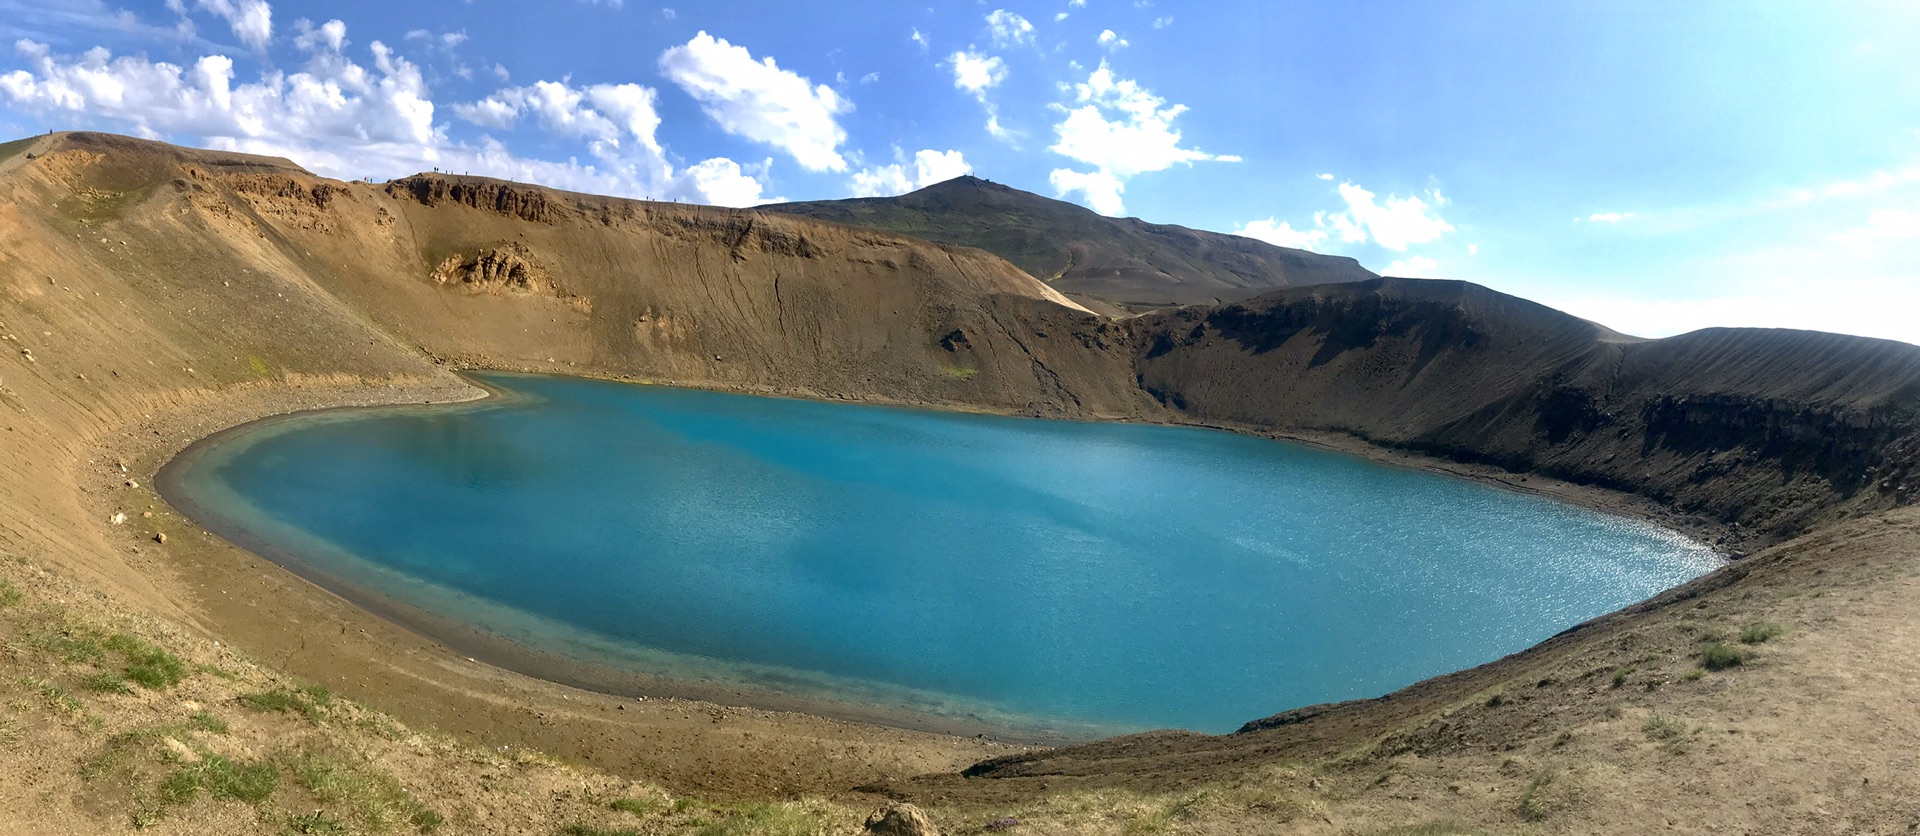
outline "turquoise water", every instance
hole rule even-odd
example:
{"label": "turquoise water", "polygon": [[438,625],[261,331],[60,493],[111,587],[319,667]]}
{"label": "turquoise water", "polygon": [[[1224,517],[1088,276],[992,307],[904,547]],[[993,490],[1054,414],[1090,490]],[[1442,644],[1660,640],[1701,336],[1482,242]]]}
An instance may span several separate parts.
{"label": "turquoise water", "polygon": [[1032,420],[790,400],[550,377],[485,375],[513,397],[480,405],[329,413],[264,424],[206,445],[171,467],[166,482],[211,527],[265,544],[306,571],[372,588],[397,601],[553,653],[678,680],[711,681],[772,693],[1086,732],[1171,727],[1217,732],[1294,706],[1382,694],[1418,680],[1492,660],[1705,572],[1719,563],[1710,550],[1661,529],[1468,482],[1289,444],[1200,429]]}

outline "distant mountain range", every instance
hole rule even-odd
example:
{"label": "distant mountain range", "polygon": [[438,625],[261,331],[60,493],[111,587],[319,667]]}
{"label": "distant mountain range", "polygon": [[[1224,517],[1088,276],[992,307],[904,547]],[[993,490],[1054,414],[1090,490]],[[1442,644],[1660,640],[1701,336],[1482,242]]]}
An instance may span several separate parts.
{"label": "distant mountain range", "polygon": [[912,236],[937,243],[978,248],[997,255],[1076,300],[1097,308],[1102,301],[1125,311],[1238,301],[1279,288],[1377,279],[1354,259],[1274,246],[1254,239],[1144,221],[1106,217],[1074,204],[1048,198],[975,177],[963,176],[901,196],[774,204],[759,209]]}

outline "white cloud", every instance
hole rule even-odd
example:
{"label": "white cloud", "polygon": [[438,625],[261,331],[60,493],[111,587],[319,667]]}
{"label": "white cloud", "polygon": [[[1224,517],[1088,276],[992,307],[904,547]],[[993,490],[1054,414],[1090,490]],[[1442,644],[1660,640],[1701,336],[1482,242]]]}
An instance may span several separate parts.
{"label": "white cloud", "polygon": [[1056,196],[1064,197],[1077,192],[1082,194],[1088,207],[1101,214],[1115,217],[1123,215],[1125,210],[1123,200],[1124,184],[1119,177],[1105,170],[1082,172],[1069,169],[1057,169],[1050,172],[1049,181],[1055,190]]}
{"label": "white cloud", "polygon": [[1611,213],[1595,213],[1588,216],[1586,220],[1590,222],[1612,224],[1616,224],[1625,219],[1632,217],[1632,213]]}
{"label": "white cloud", "polygon": [[[265,49],[272,35],[271,9],[266,0],[197,0],[195,8],[208,12],[226,20],[234,36],[243,44],[257,51]],[[183,7],[174,6],[175,11],[180,11]]]}
{"label": "white cloud", "polygon": [[1431,258],[1417,255],[1391,262],[1384,271],[1383,275],[1411,278],[1432,278],[1437,276],[1437,272],[1440,266],[1438,262]]}
{"label": "white cloud", "polygon": [[972,95],[983,106],[987,116],[986,128],[991,135],[1003,139],[1009,138],[1011,133],[1000,124],[997,117],[997,105],[988,98],[987,91],[999,85],[1009,75],[1004,61],[999,57],[971,51],[956,51],[950,55],[947,61],[954,71],[954,86]]}
{"label": "white cloud", "polygon": [[1157,29],[1155,30],[1169,28],[1173,23],[1175,19],[1171,16],[1157,17],[1152,23],[1152,28]]}
{"label": "white cloud", "polygon": [[1057,12],[1054,17],[1054,21],[1057,23],[1065,20],[1069,17],[1069,13],[1065,12]]}
{"label": "white cloud", "polygon": [[1428,243],[1455,229],[1439,215],[1438,209],[1447,202],[1437,190],[1428,192],[1425,198],[1415,194],[1404,198],[1390,194],[1382,201],[1376,202],[1374,193],[1350,182],[1342,182],[1337,190],[1348,206],[1341,212],[1316,214],[1317,224],[1337,234],[1342,242],[1363,243],[1370,240],[1384,248],[1398,252],[1405,251],[1409,245]]}
{"label": "white cloud", "polygon": [[658,123],[651,90],[637,85],[601,85],[580,89],[553,82],[499,91],[480,102],[453,108],[477,123],[504,129],[527,117],[557,135],[586,139],[594,161],[589,163],[521,159],[491,137],[470,145],[449,141],[444,127],[433,124],[436,108],[419,70],[379,41],[368,44],[372,66],[361,65],[337,50],[348,43],[343,23],[303,27],[295,40],[310,60],[301,72],[264,71],[255,82],[237,83],[232,58],[207,55],[186,66],[112,54],[100,47],[76,57],[56,56],[43,44],[23,40],[15,46],[30,68],[0,74],[0,101],[17,113],[63,113],[63,120],[102,124],[150,138],[180,138],[211,148],[289,157],[322,174],[342,178],[399,176],[430,169],[476,173],[596,193],[739,204],[759,203],[759,185],[725,160],[710,160],[683,172],[675,171],[653,136]]}
{"label": "white cloud", "polygon": [[[1347,208],[1336,212],[1321,211],[1314,214],[1314,228],[1294,228],[1290,223],[1271,218],[1249,222],[1234,233],[1293,248],[1319,250],[1334,236],[1342,243],[1361,244],[1370,241],[1388,250],[1403,252],[1411,245],[1433,242],[1454,229],[1437,211],[1448,202],[1438,190],[1403,198],[1389,194],[1384,201],[1376,200],[1375,193],[1349,182],[1342,182],[1337,189]],[[1389,271],[1397,266],[1412,270],[1431,270],[1436,266],[1430,259],[1414,256],[1390,265]],[[1477,246],[1469,246],[1469,255],[1477,253]]]}
{"label": "white cloud", "polygon": [[660,17],[664,20],[671,21],[677,19],[677,11],[670,7],[664,7],[659,10]]}
{"label": "white cloud", "polygon": [[701,31],[686,44],[668,49],[659,59],[662,72],[703,105],[703,109],[725,132],[780,148],[808,171],[845,171],[848,165],[837,149],[848,137],[835,116],[853,110],[853,105],[825,85],[814,86],[806,77],[779,68],[771,57],[756,61],[747,50]]}
{"label": "white cloud", "polygon": [[0,75],[0,94],[19,109],[39,112],[62,111],[127,122],[145,136],[178,133],[236,139],[276,136],[344,140],[360,143],[428,144],[437,138],[432,122],[434,108],[418,69],[377,40],[368,46],[375,59],[373,71],[331,53],[317,55],[307,71],[290,74],[264,72],[259,82],[234,86],[234,61],[223,54],[200,57],[190,68],[131,56],[114,57],[107,49],[97,47],[74,59],[52,55],[45,45],[23,40],[15,45],[33,68]]}
{"label": "white cloud", "polygon": [[[693,189],[714,205],[741,207],[751,206],[780,199],[763,197],[761,184],[758,179],[744,172],[739,164],[729,158],[711,158],[687,168],[683,175],[692,182]],[[770,159],[760,164],[763,169],[772,164]]]}
{"label": "white cloud", "polygon": [[1325,181],[1331,181],[1335,179],[1334,175],[1330,173],[1321,173],[1316,175],[1317,179]]}
{"label": "white cloud", "polygon": [[1007,70],[1004,62],[1000,57],[965,51],[957,51],[949,56],[948,63],[953,67],[955,87],[977,96],[1005,81]]}
{"label": "white cloud", "polygon": [[1320,229],[1295,230],[1289,223],[1272,218],[1251,221],[1232,233],[1236,235],[1257,239],[1278,246],[1306,250],[1315,250],[1328,238],[1328,233]]}
{"label": "white cloud", "polygon": [[[564,82],[542,81],[527,86],[502,89],[477,102],[453,105],[452,110],[461,118],[478,125],[503,130],[513,129],[522,117],[529,117],[547,134],[585,140],[599,168],[627,186],[622,192],[641,196],[686,197],[717,205],[746,206],[764,202],[762,182],[736,162],[726,158],[711,158],[676,172],[656,134],[661,122],[657,107],[657,91],[637,84],[601,84],[575,88]],[[756,167],[762,171],[770,167],[770,160]]]}
{"label": "white cloud", "polygon": [[1920,210],[1895,207],[1874,209],[1869,213],[1866,224],[1831,235],[1829,239],[1837,243],[1859,245],[1878,239],[1905,240],[1920,240]]}
{"label": "white cloud", "polygon": [[852,179],[852,197],[881,197],[901,194],[971,173],[973,168],[965,161],[962,152],[956,150],[940,151],[927,149],[917,152],[910,164],[900,163],[863,170],[855,173]]}
{"label": "white cloud", "polygon": [[1239,162],[1239,156],[1213,154],[1181,146],[1182,134],[1173,128],[1173,121],[1188,109],[1183,105],[1170,105],[1132,80],[1117,79],[1104,61],[1085,83],[1073,85],[1076,106],[1055,105],[1067,115],[1055,127],[1058,140],[1049,150],[1094,168],[1093,173],[1059,169],[1049,176],[1058,196],[1080,191],[1091,205],[1103,214],[1116,215],[1124,211],[1120,196],[1124,191],[1124,180],[1136,175],[1200,161]]}
{"label": "white cloud", "polygon": [[1034,36],[1034,28],[1030,21],[1018,14],[999,9],[986,16],[994,45],[1003,48],[1015,45],[1032,44]]}
{"label": "white cloud", "polygon": [[1086,0],[1069,0],[1068,4],[1070,8],[1084,8],[1086,5]]}
{"label": "white cloud", "polygon": [[344,22],[334,19],[316,27],[309,21],[303,18],[296,20],[294,26],[297,33],[293,41],[299,50],[306,52],[324,51],[338,53],[344,49],[346,43],[345,36],[346,28]]}
{"label": "white cloud", "polygon": [[1112,29],[1105,29],[1097,36],[1096,41],[1098,45],[1111,51],[1124,48],[1130,45],[1126,39],[1120,37]]}
{"label": "white cloud", "polygon": [[930,45],[927,36],[916,28],[911,29],[910,39],[922,49],[927,49]]}

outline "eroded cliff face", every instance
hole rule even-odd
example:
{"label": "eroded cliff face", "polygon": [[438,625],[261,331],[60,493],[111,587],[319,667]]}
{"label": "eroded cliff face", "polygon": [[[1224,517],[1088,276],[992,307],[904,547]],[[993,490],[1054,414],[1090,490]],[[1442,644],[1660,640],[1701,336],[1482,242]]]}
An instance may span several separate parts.
{"label": "eroded cliff face", "polygon": [[1913,449],[1920,430],[1920,348],[1892,342],[1791,331],[1715,329],[1662,340],[1631,339],[1565,314],[1465,283],[1389,279],[1276,294],[1238,305],[1165,314],[1136,322],[1140,386],[1169,408],[1201,420],[1349,433],[1376,443],[1640,494],[1687,512],[1736,525],[1762,540],[1791,535],[1823,520],[1904,504],[1912,498]]}

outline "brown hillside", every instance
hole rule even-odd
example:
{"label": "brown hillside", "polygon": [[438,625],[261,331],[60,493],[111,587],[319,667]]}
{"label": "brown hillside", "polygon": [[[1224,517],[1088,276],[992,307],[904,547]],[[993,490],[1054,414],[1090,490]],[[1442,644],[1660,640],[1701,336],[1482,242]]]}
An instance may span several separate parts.
{"label": "brown hillside", "polygon": [[1371,279],[1375,276],[1350,258],[1279,247],[1249,238],[1146,222],[1136,218],[1112,219],[1077,205],[1047,198],[968,175],[900,196],[768,205],[763,210],[904,234],[945,244],[974,247],[995,253],[1062,292],[1134,310],[1240,300],[1272,289]]}
{"label": "brown hillside", "polygon": [[1636,340],[1542,306],[1462,282],[1383,279],[1377,281],[1279,292],[1237,305],[1159,315],[1140,322],[1141,386],[1169,405],[1195,419],[1244,426],[1339,432],[1379,444],[1643,495],[1685,514],[1698,514],[1766,539],[1791,536],[1816,523],[1905,504],[1920,485],[1911,469],[1920,428],[1920,346],[1811,332],[1717,328],[1661,340]]}

